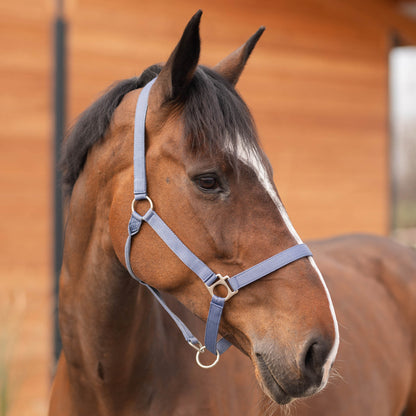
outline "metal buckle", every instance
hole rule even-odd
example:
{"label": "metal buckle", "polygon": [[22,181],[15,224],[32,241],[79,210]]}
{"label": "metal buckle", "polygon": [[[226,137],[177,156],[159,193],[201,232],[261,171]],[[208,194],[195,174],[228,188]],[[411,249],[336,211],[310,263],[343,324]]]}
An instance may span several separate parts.
{"label": "metal buckle", "polygon": [[206,348],[204,345],[196,354],[196,361],[198,365],[202,368],[207,369],[214,367],[219,361],[220,357],[220,354],[217,349],[216,353],[216,357],[215,361],[211,364],[207,365],[202,364],[199,359],[200,354],[205,352]]}
{"label": "metal buckle", "polygon": [[238,290],[234,291],[227,283],[227,281],[229,278],[229,276],[224,276],[224,277],[220,274],[215,275],[217,276],[218,280],[217,280],[211,285],[210,286],[206,285],[207,288],[212,297],[213,295],[214,297],[214,288],[220,285],[223,286],[227,289],[227,295],[223,298],[225,302],[231,298],[231,297],[238,293]]}
{"label": "metal buckle", "polygon": [[131,207],[132,213],[137,213],[139,216],[144,217],[147,213],[148,212],[153,211],[153,203],[149,196],[145,196],[145,199],[149,202],[150,206],[147,212],[143,215],[139,214],[135,209],[135,202],[137,201],[139,201],[134,198],[132,202]]}
{"label": "metal buckle", "polygon": [[202,355],[206,350],[206,346],[203,346],[198,340],[198,345],[193,344],[190,340],[188,343],[191,347],[197,351],[196,356],[195,358],[197,363],[200,367],[204,369],[208,369],[213,367],[218,363],[220,358],[220,354],[217,349],[216,353],[216,357],[215,361],[211,364],[207,365],[201,363],[199,358],[201,353]]}
{"label": "metal buckle", "polygon": [[205,349],[205,346],[202,345],[200,341],[196,341],[198,342],[198,345],[193,344],[189,339],[188,341],[187,341],[190,346],[197,351],[200,351],[201,349]]}

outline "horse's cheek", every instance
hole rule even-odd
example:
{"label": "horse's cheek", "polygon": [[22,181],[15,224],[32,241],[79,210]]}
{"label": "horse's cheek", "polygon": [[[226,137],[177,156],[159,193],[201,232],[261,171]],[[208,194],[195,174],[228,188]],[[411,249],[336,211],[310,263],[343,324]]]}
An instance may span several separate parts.
{"label": "horse's cheek", "polygon": [[125,258],[124,251],[126,242],[128,235],[128,223],[130,218],[130,214],[125,205],[122,201],[116,200],[112,203],[109,214],[109,224],[110,236],[114,251],[119,261],[125,266]]}

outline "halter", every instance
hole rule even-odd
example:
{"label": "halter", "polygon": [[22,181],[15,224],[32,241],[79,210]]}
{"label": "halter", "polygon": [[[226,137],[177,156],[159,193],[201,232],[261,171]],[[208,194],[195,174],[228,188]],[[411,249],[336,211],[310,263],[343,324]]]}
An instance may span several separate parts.
{"label": "halter", "polygon": [[[125,259],[127,268],[131,276],[141,284],[148,288],[153,295],[174,321],[191,347],[196,350],[196,362],[203,368],[210,368],[218,363],[220,355],[230,347],[231,343],[224,338],[217,341],[218,330],[225,302],[238,293],[240,289],[269,274],[301,258],[313,255],[305,244],[298,244],[279,253],[232,277],[224,276],[215,273],[183,244],[182,242],[158,215],[153,208],[153,203],[147,194],[146,184],[145,149],[145,124],[149,94],[150,90],[156,79],[156,77],[144,87],[138,98],[135,115],[134,142],[134,197],[131,208],[132,212],[128,227],[128,235],[125,247]],[[207,288],[212,298],[210,304],[205,333],[205,346],[198,340],[178,317],[170,309],[163,300],[159,291],[141,280],[134,274],[130,261],[132,237],[139,232],[143,221],[150,225],[159,236],[184,264],[192,270],[203,282]],[[217,356],[215,360],[211,365],[203,365],[200,361],[200,354],[204,353],[206,349]],[[140,215],[135,209],[135,202],[146,199],[150,205],[148,210],[144,215]],[[213,292],[217,286],[224,286],[227,292],[225,297],[218,296]]]}

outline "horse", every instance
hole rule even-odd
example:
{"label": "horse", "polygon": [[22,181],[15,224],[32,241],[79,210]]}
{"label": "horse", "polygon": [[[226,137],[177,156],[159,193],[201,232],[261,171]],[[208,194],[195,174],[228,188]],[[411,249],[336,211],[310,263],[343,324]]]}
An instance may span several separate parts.
{"label": "horse", "polygon": [[[382,237],[358,235],[304,244],[291,223],[274,185],[271,166],[260,147],[253,119],[235,86],[264,28],[260,28],[248,41],[212,68],[198,65],[200,49],[199,27],[202,11],[198,11],[189,21],[180,40],[164,65],[152,65],[139,76],[117,83],[82,114],[63,143],[62,162],[66,226],[59,298],[59,321],[63,347],[52,388],[49,415],[283,415],[289,411],[299,415],[398,415],[406,409],[406,415],[416,415],[415,345],[416,253]],[[205,345],[200,343],[205,327]]]}

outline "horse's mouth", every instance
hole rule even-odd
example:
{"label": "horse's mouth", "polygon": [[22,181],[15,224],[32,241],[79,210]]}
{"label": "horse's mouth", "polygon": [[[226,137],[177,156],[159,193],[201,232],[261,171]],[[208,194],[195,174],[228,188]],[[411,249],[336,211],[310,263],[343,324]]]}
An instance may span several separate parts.
{"label": "horse's mouth", "polygon": [[279,404],[283,405],[291,402],[294,398],[289,395],[283,388],[271,371],[261,355],[256,354],[257,370],[256,372],[262,388],[265,393],[273,400]]}

